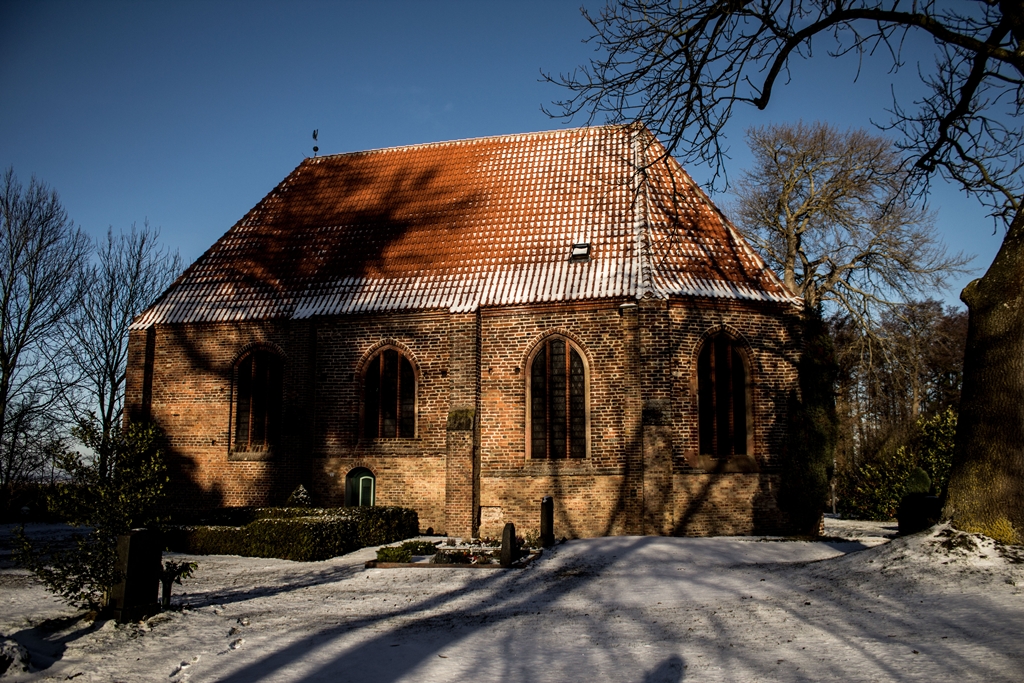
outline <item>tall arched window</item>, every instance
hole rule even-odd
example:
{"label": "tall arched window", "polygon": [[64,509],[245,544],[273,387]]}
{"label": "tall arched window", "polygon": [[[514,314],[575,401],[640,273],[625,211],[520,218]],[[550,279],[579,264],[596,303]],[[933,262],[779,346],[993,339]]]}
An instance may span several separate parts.
{"label": "tall arched window", "polygon": [[543,342],[530,361],[528,391],[530,458],[537,459],[585,458],[587,451],[587,384],[586,369],[581,352],[563,337],[551,336]]}
{"label": "tall arched window", "polygon": [[733,340],[724,335],[718,335],[706,341],[699,354],[697,363],[699,430],[699,446],[701,454],[720,458],[735,455],[748,455],[750,419],[750,403],[747,371],[742,354]]}
{"label": "tall arched window", "polygon": [[235,431],[233,443],[234,450],[264,450],[273,444],[278,436],[281,408],[283,361],[277,354],[265,349],[256,349],[245,355],[236,366],[235,383]]}
{"label": "tall arched window", "polygon": [[398,349],[387,347],[378,352],[368,363],[364,374],[363,431],[364,438],[413,438],[415,434],[416,382],[413,367],[408,357]]}

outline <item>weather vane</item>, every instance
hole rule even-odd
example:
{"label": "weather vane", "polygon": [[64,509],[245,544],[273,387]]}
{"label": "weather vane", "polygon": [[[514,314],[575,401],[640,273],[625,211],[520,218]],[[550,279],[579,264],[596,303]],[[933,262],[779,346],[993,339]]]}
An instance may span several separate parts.
{"label": "weather vane", "polygon": [[[314,142],[316,142],[318,138],[318,129],[314,129],[312,135]],[[314,156],[315,157],[318,151],[318,146],[314,144],[313,148]]]}

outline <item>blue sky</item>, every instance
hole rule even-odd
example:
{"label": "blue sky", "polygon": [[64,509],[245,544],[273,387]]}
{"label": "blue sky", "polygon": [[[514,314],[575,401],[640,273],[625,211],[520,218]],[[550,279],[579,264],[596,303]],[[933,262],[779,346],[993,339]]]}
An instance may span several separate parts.
{"label": "blue sky", "polygon": [[[539,78],[542,71],[567,71],[591,57],[592,47],[581,42],[590,29],[579,13],[579,1],[321,2],[0,2],[0,168],[12,166],[24,184],[33,174],[58,191],[72,219],[93,235],[147,221],[160,228],[162,241],[180,251],[187,264],[196,258],[312,151],[311,131],[319,129],[320,154],[452,139],[553,129],[573,124],[551,119],[539,109],[565,94]],[[795,66],[792,83],[779,89],[766,112],[741,107],[727,131],[732,156],[727,170],[734,176],[749,162],[742,136],[747,126],[798,120],[826,120],[842,127],[870,127],[872,120],[884,121],[891,90],[910,98],[918,87],[915,62],[931,65],[931,45],[922,42],[918,55],[910,47],[907,67],[894,76],[882,62],[865,64],[856,83],[857,62],[819,57]],[[979,205],[963,197],[958,188],[938,184],[930,201],[939,214],[938,226],[950,249],[976,254],[977,277],[989,265],[1002,238]],[[955,304],[966,276],[939,297]],[[688,168],[699,181],[707,176],[705,169]],[[718,194],[715,200],[726,208],[732,198]]]}

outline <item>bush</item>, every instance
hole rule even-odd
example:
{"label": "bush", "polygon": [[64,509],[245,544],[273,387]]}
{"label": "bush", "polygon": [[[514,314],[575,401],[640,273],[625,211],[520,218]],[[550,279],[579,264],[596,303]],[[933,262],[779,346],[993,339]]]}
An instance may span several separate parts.
{"label": "bush", "polygon": [[413,540],[402,543],[401,548],[407,550],[413,555],[419,555],[423,556],[436,554],[437,548],[435,544],[427,541],[417,541]]}
{"label": "bush", "polygon": [[838,507],[843,515],[859,519],[888,520],[896,518],[900,502],[906,492],[906,485],[911,472],[916,468],[916,460],[911,452],[904,446],[900,446],[894,453],[880,456],[875,461],[863,465],[844,481]]}
{"label": "bush", "polygon": [[944,494],[949,477],[957,420],[956,412],[949,409],[930,418],[919,420],[916,435],[903,445],[888,453],[884,452],[871,461],[862,465],[852,472],[847,472],[839,477],[839,510],[845,516],[864,519],[888,520],[896,517],[902,498],[910,492],[933,493],[941,498]]}
{"label": "bush", "polygon": [[168,535],[168,546],[175,551],[197,554],[224,554],[257,557],[269,557],[299,561],[318,561],[344,554],[364,547],[391,543],[418,534],[418,518],[415,511],[398,507],[374,507],[352,508],[268,508],[248,510],[246,514],[252,520],[241,526],[200,526],[178,527]]}
{"label": "bush", "polygon": [[377,562],[406,563],[410,562],[413,554],[410,550],[403,547],[398,547],[386,546],[377,550]]}
{"label": "bush", "polygon": [[909,473],[905,486],[905,490],[906,494],[918,494],[927,495],[931,489],[931,479],[926,471],[920,467],[916,467]]}
{"label": "bush", "polygon": [[[48,546],[35,547],[22,533],[18,537],[20,563],[32,570],[48,589],[73,606],[103,608],[110,589],[119,579],[115,566],[117,536],[134,528],[158,524],[156,512],[162,500],[166,476],[161,452],[156,446],[159,432],[151,425],[132,423],[103,436],[96,427],[72,431],[93,454],[88,457],[74,451],[60,455],[59,466],[70,478],[53,487],[49,503],[51,511],[75,524],[93,528],[89,532],[74,537],[74,548],[61,551]],[[102,452],[107,455],[103,460],[94,454]]]}
{"label": "bush", "polygon": [[313,502],[308,492],[304,486],[300,484],[290,495],[286,503],[286,507],[293,507],[308,508],[312,507]]}
{"label": "bush", "polygon": [[933,492],[940,497],[944,496],[949,479],[958,419],[957,414],[951,407],[929,419],[919,422],[920,434],[915,443],[919,466],[927,472],[931,479]]}

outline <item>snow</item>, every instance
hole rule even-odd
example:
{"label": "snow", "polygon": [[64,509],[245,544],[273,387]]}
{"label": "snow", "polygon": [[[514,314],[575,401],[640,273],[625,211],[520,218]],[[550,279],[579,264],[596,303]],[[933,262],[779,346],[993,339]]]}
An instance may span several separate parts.
{"label": "snow", "polygon": [[174,604],[187,606],[129,626],[87,619],[48,595],[31,575],[6,563],[0,571],[0,634],[26,647],[32,660],[29,672],[9,670],[5,681],[316,681],[764,681],[1024,681],[1024,549],[938,527],[929,532],[888,541],[893,525],[829,520],[825,534],[848,541],[801,542],[751,537],[688,538],[618,537],[568,541],[524,569],[364,569],[375,548],[316,563],[223,556],[199,556],[196,576],[175,587]]}

